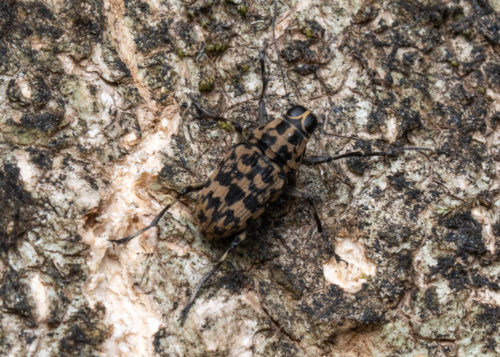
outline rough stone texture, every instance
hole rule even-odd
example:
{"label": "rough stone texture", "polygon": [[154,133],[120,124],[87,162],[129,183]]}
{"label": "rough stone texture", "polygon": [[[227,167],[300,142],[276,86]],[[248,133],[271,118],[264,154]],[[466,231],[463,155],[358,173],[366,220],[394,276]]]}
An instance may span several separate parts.
{"label": "rough stone texture", "polygon": [[[500,354],[500,209],[498,172],[500,157],[500,2],[487,0],[427,1],[279,1],[276,28],[278,51],[286,78],[286,90],[281,77],[271,32],[272,1],[56,0],[35,1],[7,0],[0,3],[0,208],[0,355],[32,355],[291,356],[495,356]],[[182,328],[178,322],[180,311],[198,281],[229,243],[208,244],[196,231],[191,215],[197,193],[174,205],[158,227],[122,247],[109,243],[142,227],[185,185],[202,182],[237,138],[230,121],[217,123],[199,114],[188,95],[197,98],[204,106],[243,126],[245,134],[258,124],[256,117],[261,86],[258,53],[265,43],[269,76],[267,107],[269,116],[282,116],[291,101],[309,106],[321,120],[321,128],[308,143],[309,155],[334,155],[353,150],[384,151],[388,146],[433,148],[433,152],[407,151],[394,157],[344,160],[297,170],[296,187],[313,195],[324,232],[319,234],[311,207],[301,200],[283,195],[247,233],[247,238],[202,291]],[[324,277],[327,269],[341,272],[357,289]]]}

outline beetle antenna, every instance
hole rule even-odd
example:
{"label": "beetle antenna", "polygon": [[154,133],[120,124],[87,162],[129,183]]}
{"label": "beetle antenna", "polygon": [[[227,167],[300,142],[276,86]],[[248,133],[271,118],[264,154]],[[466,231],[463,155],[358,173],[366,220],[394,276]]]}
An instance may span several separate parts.
{"label": "beetle antenna", "polygon": [[335,156],[312,156],[304,157],[302,163],[306,165],[315,165],[333,161],[335,160],[352,157],[356,157],[360,158],[362,157],[385,156],[395,156],[405,151],[411,151],[409,150],[419,151],[424,152],[422,151],[432,152],[435,150],[431,148],[419,147],[404,147],[402,148],[389,148],[385,151],[373,152],[362,152],[358,151],[350,152]]}
{"label": "beetle antenna", "polygon": [[259,101],[258,120],[259,124],[262,124],[267,121],[267,111],[265,105],[265,95],[268,83],[268,80],[266,76],[265,65],[265,52],[267,45],[265,41],[263,49],[259,51],[259,60],[261,69],[262,85],[262,89]]}
{"label": "beetle antenna", "polygon": [[185,306],[181,312],[180,321],[180,325],[183,326],[186,318],[195,300],[204,284],[208,281],[213,274],[218,271],[223,262],[225,261],[229,253],[237,246],[246,239],[246,233],[244,232],[237,235],[235,239],[232,241],[230,246],[221,257],[215,264],[213,268],[206,274],[202,278],[198,283]]}
{"label": "beetle antenna", "polygon": [[280,57],[277,43],[275,30],[276,26],[277,10],[277,0],[275,0],[274,3],[273,15],[272,22],[272,30],[273,42],[274,46],[277,57],[278,68],[279,67],[282,79],[285,92],[285,96],[290,104],[290,100],[286,85],[285,77],[283,68]]}

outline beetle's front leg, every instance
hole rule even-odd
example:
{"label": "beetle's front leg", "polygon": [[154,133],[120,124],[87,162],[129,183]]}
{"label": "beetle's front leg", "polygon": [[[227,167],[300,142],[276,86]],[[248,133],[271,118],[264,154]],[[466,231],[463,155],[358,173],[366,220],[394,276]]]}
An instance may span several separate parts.
{"label": "beetle's front leg", "polygon": [[267,122],[267,111],[265,105],[265,95],[267,87],[268,82],[268,78],[266,77],[265,66],[265,52],[266,44],[263,49],[259,53],[259,59],[261,68],[262,84],[262,89],[259,101],[258,121],[260,125]]}
{"label": "beetle's front leg", "polygon": [[202,114],[214,120],[215,121],[223,122],[227,122],[231,123],[239,135],[243,135],[243,130],[241,126],[233,120],[227,119],[208,110],[203,107],[192,95],[188,94],[188,96],[191,100],[198,111]]}
{"label": "beetle's front leg", "polygon": [[390,147],[386,151],[370,152],[362,152],[358,151],[346,153],[340,155],[334,156],[312,156],[304,157],[302,163],[306,165],[314,165],[329,162],[340,159],[351,157],[356,157],[360,158],[362,157],[385,156],[395,156],[405,151],[415,150],[416,151],[432,151],[434,150],[429,148],[415,147],[404,147],[400,148],[396,147]]}

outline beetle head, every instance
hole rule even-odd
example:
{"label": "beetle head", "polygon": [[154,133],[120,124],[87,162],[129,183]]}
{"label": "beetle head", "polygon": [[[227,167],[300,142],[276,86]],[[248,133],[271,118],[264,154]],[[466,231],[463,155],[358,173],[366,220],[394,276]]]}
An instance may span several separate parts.
{"label": "beetle head", "polygon": [[311,111],[302,106],[296,105],[289,109],[286,114],[285,118],[292,124],[307,136],[310,136],[314,131],[318,124],[317,119],[315,115],[311,113]]}

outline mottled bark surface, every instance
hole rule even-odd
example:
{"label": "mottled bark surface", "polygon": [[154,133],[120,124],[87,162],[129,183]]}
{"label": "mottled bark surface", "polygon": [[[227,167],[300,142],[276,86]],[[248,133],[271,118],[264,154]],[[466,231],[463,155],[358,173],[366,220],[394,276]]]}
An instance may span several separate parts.
{"label": "mottled bark surface", "polygon": [[143,227],[186,185],[202,182],[238,138],[230,122],[215,122],[199,114],[188,95],[192,95],[212,111],[242,125],[245,135],[255,127],[261,83],[258,54],[267,42],[266,63],[271,81],[266,99],[269,116],[281,116],[289,107],[272,40],[273,1],[56,0],[34,1],[7,0],[0,3],[0,208],[0,354],[5,355],[318,356],[497,356],[500,352],[500,238],[498,169],[500,158],[500,2],[491,0],[423,1],[279,1],[275,35],[290,100],[308,106],[321,120],[320,128],[308,143],[309,155],[335,155],[353,150],[380,151],[389,147],[430,147],[433,152],[409,151],[387,158],[351,159],[298,169],[295,186],[314,197],[324,233],[319,233],[309,204],[284,194],[247,232],[247,240],[238,247],[202,291],[182,328],[177,318],[198,280],[224,251],[229,242],[207,243],[197,232],[191,214],[198,194],[194,193],[173,206],[159,226],[124,246],[116,247],[110,242]]}

